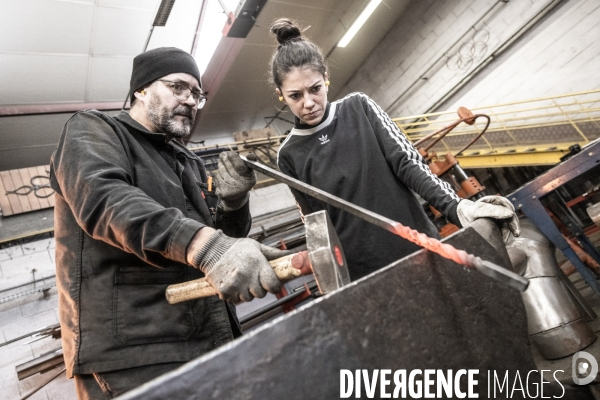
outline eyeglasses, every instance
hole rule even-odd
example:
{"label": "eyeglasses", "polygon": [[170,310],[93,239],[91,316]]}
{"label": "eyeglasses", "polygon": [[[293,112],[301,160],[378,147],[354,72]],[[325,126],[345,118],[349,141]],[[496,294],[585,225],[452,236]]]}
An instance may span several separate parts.
{"label": "eyeglasses", "polygon": [[171,85],[165,85],[172,89],[173,95],[178,101],[183,102],[187,101],[190,95],[191,95],[195,102],[198,109],[202,109],[205,104],[207,99],[205,95],[200,91],[196,90],[192,90],[188,84],[184,82],[178,81],[178,82],[167,80],[161,79],[157,79],[160,81],[169,83]]}

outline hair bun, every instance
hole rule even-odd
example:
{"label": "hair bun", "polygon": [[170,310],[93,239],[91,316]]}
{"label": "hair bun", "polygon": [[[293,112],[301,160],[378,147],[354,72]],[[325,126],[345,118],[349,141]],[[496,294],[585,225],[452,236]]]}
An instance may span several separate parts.
{"label": "hair bun", "polygon": [[296,26],[294,24],[291,20],[286,18],[283,18],[276,21],[273,25],[270,30],[277,38],[278,44],[283,45],[291,41],[300,39],[302,34],[300,29]]}

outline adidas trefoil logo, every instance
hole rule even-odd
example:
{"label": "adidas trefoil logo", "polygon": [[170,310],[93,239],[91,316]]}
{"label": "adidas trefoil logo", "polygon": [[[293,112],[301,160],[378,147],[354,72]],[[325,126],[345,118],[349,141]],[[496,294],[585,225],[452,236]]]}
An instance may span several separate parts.
{"label": "adidas trefoil logo", "polygon": [[323,135],[319,137],[320,142],[321,140],[321,145],[323,145],[329,142],[330,140],[328,139],[328,135]]}

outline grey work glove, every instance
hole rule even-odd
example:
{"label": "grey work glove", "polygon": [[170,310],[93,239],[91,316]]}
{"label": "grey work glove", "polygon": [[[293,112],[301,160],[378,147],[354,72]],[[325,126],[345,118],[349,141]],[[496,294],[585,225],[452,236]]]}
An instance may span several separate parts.
{"label": "grey work glove", "polygon": [[240,239],[231,238],[223,234],[221,230],[217,230],[202,248],[194,257],[193,262],[194,266],[200,269],[205,273],[207,281],[217,290],[222,299],[235,303],[242,301],[250,301],[255,297],[261,298],[265,296],[266,292],[277,293],[281,290],[281,283],[267,261],[291,254],[291,252],[265,246],[254,240],[246,238]]}
{"label": "grey work glove", "polygon": [[478,218],[489,218],[497,220],[501,223],[502,236],[506,240],[511,232],[516,237],[520,236],[519,219],[511,202],[506,198],[499,196],[486,196],[474,202],[467,199],[462,199],[457,206],[457,215],[464,228]]}
{"label": "grey work glove", "polygon": [[216,195],[220,198],[222,211],[233,211],[239,209],[246,204],[249,198],[249,192],[256,183],[256,177],[254,171],[246,165],[237,153],[232,151],[220,153],[218,167],[215,177],[216,183]]}

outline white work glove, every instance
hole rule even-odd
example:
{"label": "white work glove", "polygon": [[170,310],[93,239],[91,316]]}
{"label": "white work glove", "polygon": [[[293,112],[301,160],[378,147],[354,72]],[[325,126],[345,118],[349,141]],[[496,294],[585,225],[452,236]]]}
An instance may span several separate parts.
{"label": "white work glove", "polygon": [[254,171],[248,167],[236,152],[228,151],[219,154],[219,162],[217,171],[215,176],[216,186],[216,195],[220,198],[222,211],[232,211],[237,210],[246,204],[249,198],[249,192],[256,183],[256,177]]}
{"label": "white work glove", "polygon": [[479,218],[491,218],[499,221],[501,225],[502,235],[506,241],[510,232],[516,237],[520,236],[519,219],[515,212],[514,207],[507,198],[499,196],[486,196],[474,202],[467,199],[462,199],[457,206],[457,215],[464,228]]}
{"label": "white work glove", "polygon": [[250,301],[255,297],[261,298],[265,296],[267,291],[276,294],[281,290],[281,283],[267,261],[278,258],[292,253],[263,245],[252,239],[246,238],[238,239],[229,237],[223,234],[221,230],[217,230],[208,240],[198,253],[193,257],[193,265],[204,272],[207,280],[218,292],[220,298],[235,303],[242,301]]}

